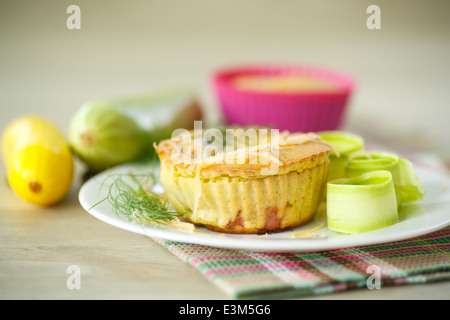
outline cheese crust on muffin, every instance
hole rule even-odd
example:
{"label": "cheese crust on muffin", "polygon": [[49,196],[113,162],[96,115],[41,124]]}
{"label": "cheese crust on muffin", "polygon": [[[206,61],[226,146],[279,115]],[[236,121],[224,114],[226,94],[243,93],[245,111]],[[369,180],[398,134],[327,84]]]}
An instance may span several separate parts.
{"label": "cheese crust on muffin", "polygon": [[[233,164],[228,161],[221,162],[204,159],[197,160],[190,152],[182,158],[174,151],[180,147],[180,139],[162,140],[155,148],[161,162],[161,174],[160,179],[170,203],[177,211],[185,213],[183,218],[195,224],[202,225],[211,230],[227,233],[262,233],[279,231],[289,227],[295,227],[310,221],[315,214],[323,198],[329,170],[329,156],[332,146],[314,133],[305,134],[281,132],[275,144],[258,141],[252,144],[248,144],[214,155],[209,158],[234,159]],[[192,135],[190,141],[194,144],[204,144],[203,137]]]}

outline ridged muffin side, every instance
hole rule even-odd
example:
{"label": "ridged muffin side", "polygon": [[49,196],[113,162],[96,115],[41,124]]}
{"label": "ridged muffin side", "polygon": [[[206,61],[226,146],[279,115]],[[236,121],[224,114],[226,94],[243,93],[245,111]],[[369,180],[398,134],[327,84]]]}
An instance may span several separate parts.
{"label": "ridged muffin side", "polygon": [[187,176],[179,173],[169,164],[161,163],[161,181],[166,191],[167,196],[170,202],[177,211],[186,212],[184,217],[189,221],[215,231],[230,233],[261,233],[275,231],[304,224],[313,218],[321,202],[326,185],[329,168],[328,152],[323,152],[309,159],[310,162],[306,169],[301,167],[281,174],[272,175],[255,178],[245,178],[237,176],[223,176],[215,177]]}

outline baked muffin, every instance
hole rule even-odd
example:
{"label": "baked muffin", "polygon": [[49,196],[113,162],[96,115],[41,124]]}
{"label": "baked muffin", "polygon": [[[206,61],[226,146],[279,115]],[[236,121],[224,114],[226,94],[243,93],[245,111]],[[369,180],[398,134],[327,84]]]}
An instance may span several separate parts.
{"label": "baked muffin", "polygon": [[352,76],[325,68],[297,65],[243,65],[228,67],[215,71],[212,80],[214,95],[228,125],[249,126],[257,125],[268,126],[292,132],[314,132],[339,129],[343,123],[356,82]]}
{"label": "baked muffin", "polygon": [[[168,200],[177,211],[185,213],[185,219],[195,224],[202,225],[211,230],[227,233],[262,233],[278,231],[303,224],[312,219],[320,204],[326,184],[329,168],[329,154],[333,147],[313,133],[301,134],[280,133],[276,138],[262,139],[260,130],[256,130],[258,139],[235,145],[233,149],[227,148],[221,152],[214,152],[208,157],[199,157],[194,152],[200,146],[205,146],[204,133],[195,135],[190,131],[181,138],[161,141],[155,148],[161,162],[161,182],[165,189]],[[178,153],[181,148],[189,145],[194,147],[188,152]]]}
{"label": "baked muffin", "polygon": [[280,94],[285,93],[303,93],[326,92],[330,93],[333,92],[337,92],[341,89],[333,82],[322,79],[304,76],[294,75],[244,75],[242,76],[238,76],[233,80],[233,84],[240,90],[269,93],[276,93]]}

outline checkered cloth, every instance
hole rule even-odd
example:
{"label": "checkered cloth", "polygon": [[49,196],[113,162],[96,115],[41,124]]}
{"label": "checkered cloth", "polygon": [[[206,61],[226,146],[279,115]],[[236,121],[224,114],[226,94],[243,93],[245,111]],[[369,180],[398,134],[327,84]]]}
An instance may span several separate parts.
{"label": "checkered cloth", "polygon": [[[191,244],[154,239],[172,253],[197,269],[210,281],[233,299],[264,299],[289,298],[330,293],[361,288],[416,284],[450,280],[450,227],[433,233],[403,241],[317,252],[277,253],[268,253],[245,251],[237,251]],[[417,164],[447,174],[447,170],[439,159],[430,153],[417,153],[409,158]]]}
{"label": "checkered cloth", "polygon": [[266,253],[223,249],[191,244],[154,239],[179,258],[196,268],[209,280],[232,298],[241,299],[262,299],[289,298],[330,293],[361,288],[372,288],[377,286],[377,275],[379,280],[378,285],[382,288],[386,286],[428,283],[437,281],[450,280],[450,227],[427,235],[407,240],[383,244],[317,252],[295,253]]}

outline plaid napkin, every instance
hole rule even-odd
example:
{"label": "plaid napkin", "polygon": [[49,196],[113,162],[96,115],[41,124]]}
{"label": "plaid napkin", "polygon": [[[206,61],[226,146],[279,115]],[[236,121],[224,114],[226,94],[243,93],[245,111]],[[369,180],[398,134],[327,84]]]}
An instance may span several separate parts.
{"label": "plaid napkin", "polygon": [[195,267],[209,280],[232,298],[241,299],[262,299],[289,298],[330,293],[361,288],[373,288],[397,285],[428,283],[437,281],[450,280],[450,227],[427,235],[406,240],[384,244],[308,253],[265,253],[222,249],[198,245],[154,239],[179,258]]}
{"label": "plaid napkin", "polygon": [[[411,239],[383,244],[316,252],[278,253],[268,253],[231,250],[177,242],[173,242],[152,238],[182,260],[199,270],[206,278],[232,298],[239,299],[265,299],[288,298],[324,294],[362,288],[382,288],[386,286],[406,285],[450,280],[450,227],[433,233]],[[417,164],[447,175],[447,169],[433,153],[416,153],[408,157]]]}

